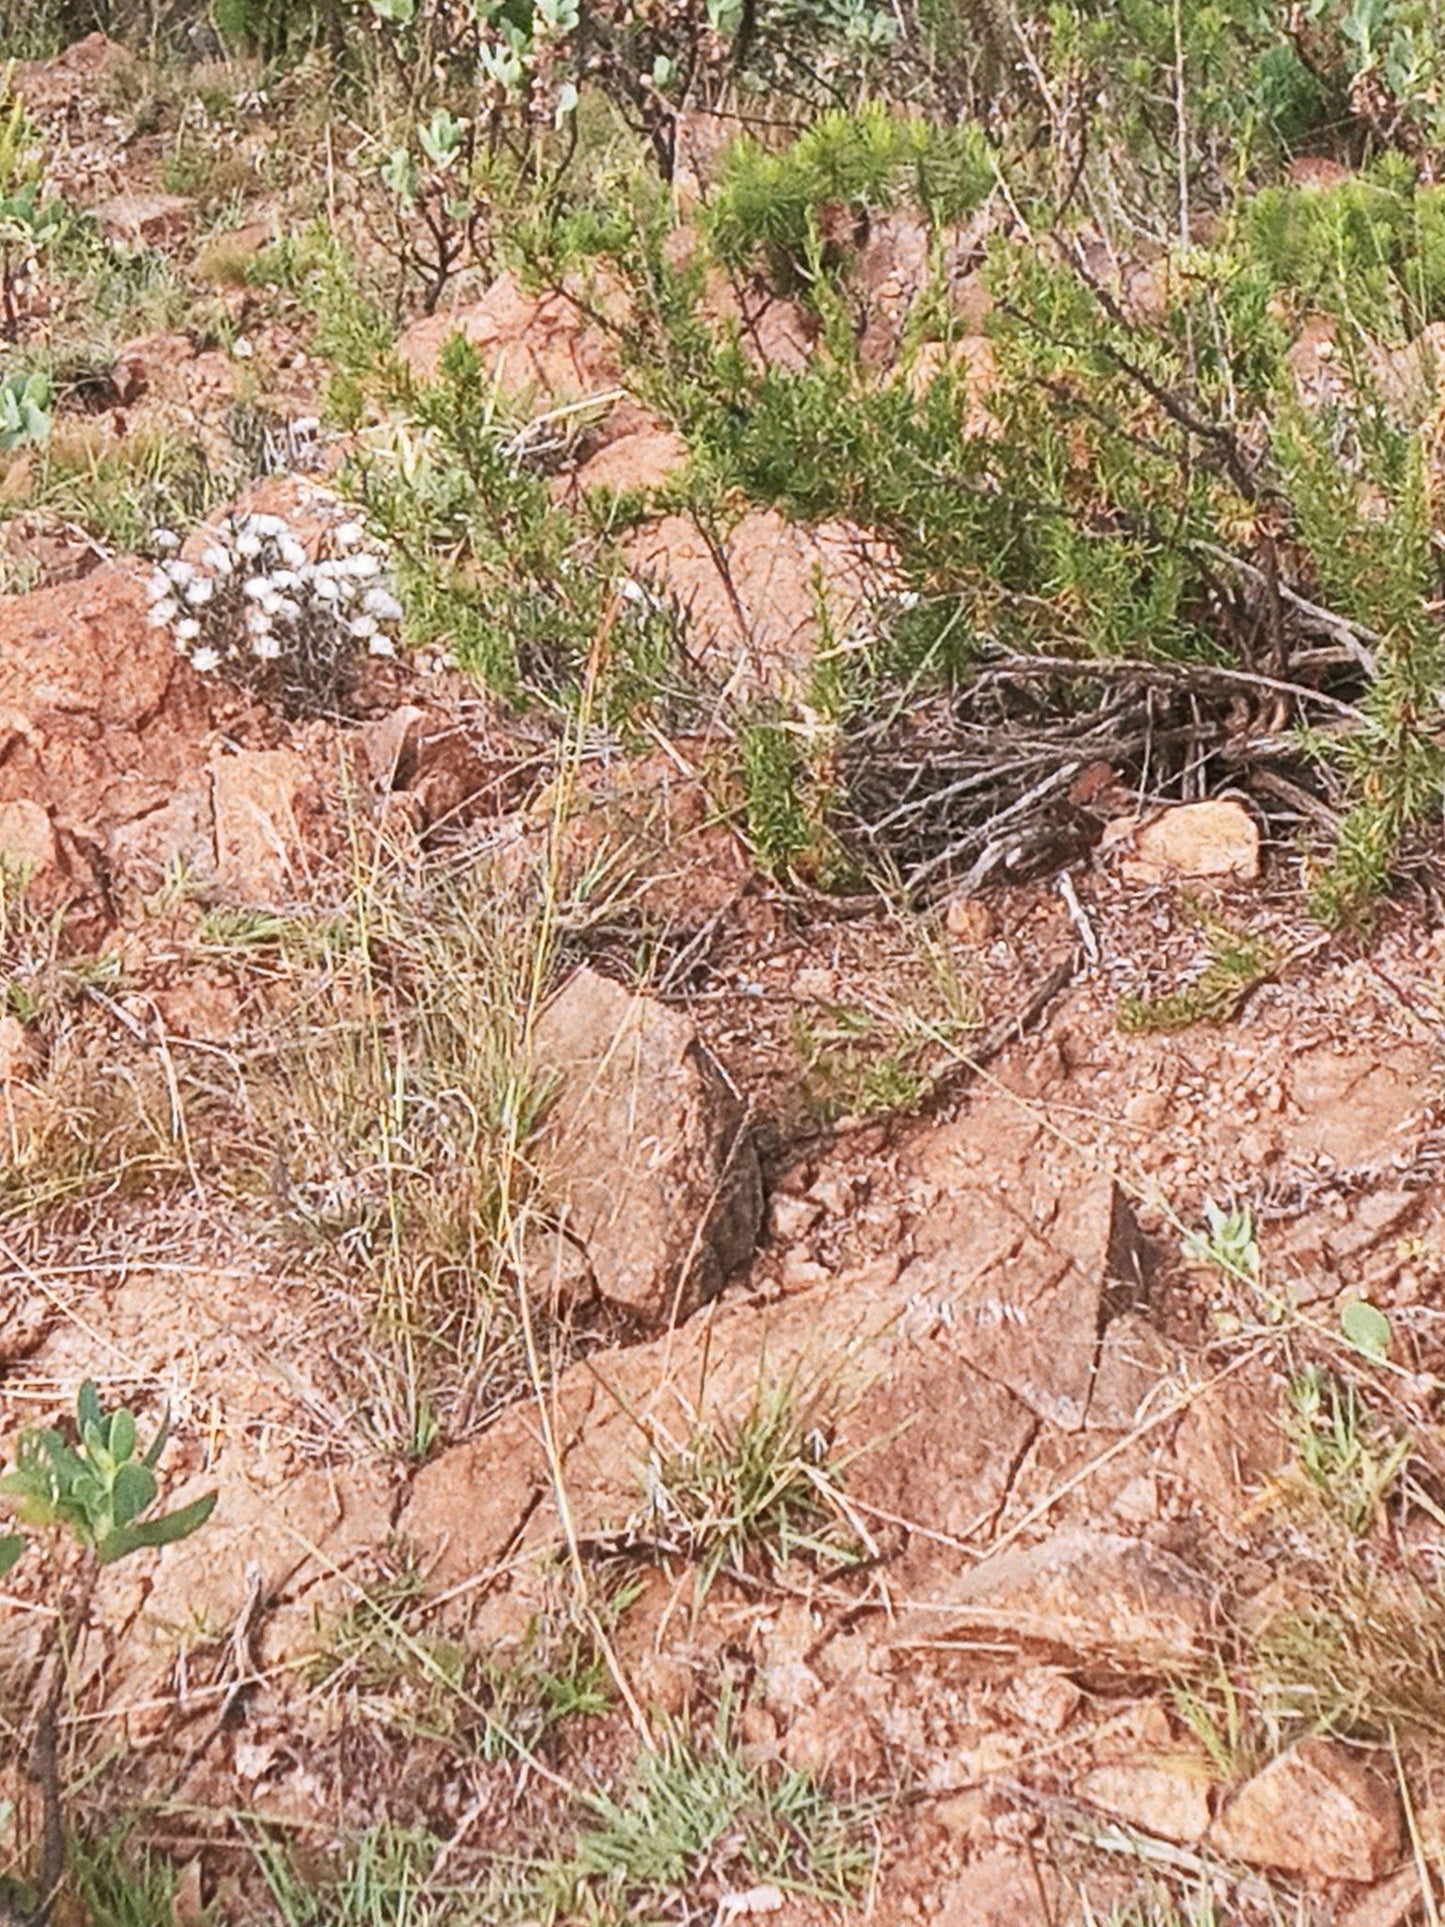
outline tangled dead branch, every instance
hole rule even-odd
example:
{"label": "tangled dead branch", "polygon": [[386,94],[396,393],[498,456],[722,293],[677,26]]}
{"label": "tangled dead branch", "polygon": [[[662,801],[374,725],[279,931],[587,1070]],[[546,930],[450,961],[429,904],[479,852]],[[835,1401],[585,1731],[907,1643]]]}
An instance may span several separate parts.
{"label": "tangled dead branch", "polygon": [[991,880],[1018,880],[1048,871],[1091,847],[1124,788],[1142,805],[1193,798],[1226,781],[1251,792],[1267,821],[1328,823],[1334,812],[1328,772],[1306,762],[1293,731],[1306,724],[1321,735],[1363,722],[1358,706],[1328,685],[1349,687],[1355,659],[1341,646],[1296,651],[1288,678],[1214,664],[1127,660],[1107,663],[999,652],[987,653],[962,689],[915,708],[904,695],[852,731],[843,756],[843,835],[863,861],[894,876],[911,895],[967,894]]}

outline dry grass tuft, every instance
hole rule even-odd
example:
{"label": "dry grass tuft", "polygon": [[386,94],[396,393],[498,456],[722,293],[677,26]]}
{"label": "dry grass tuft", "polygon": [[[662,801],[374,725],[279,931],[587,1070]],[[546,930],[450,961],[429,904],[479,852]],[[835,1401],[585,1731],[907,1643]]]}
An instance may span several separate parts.
{"label": "dry grass tuft", "polygon": [[[468,1425],[517,1393],[526,1376],[516,1257],[536,1184],[526,1149],[548,1094],[528,1060],[528,1014],[547,975],[547,941],[534,911],[480,864],[459,862],[419,875],[389,860],[358,861],[347,902],[329,916],[208,925],[207,941],[253,991],[257,1025],[243,1064],[250,1140],[243,1185],[308,1261],[327,1265],[357,1292],[377,1340],[392,1444],[423,1452],[443,1421],[437,1399],[449,1400],[448,1422]],[[549,1302],[536,1308],[548,1330],[561,1308]]]}
{"label": "dry grass tuft", "polygon": [[822,1392],[802,1396],[794,1383],[759,1384],[746,1411],[734,1420],[700,1420],[683,1446],[655,1447],[644,1472],[645,1510],[637,1525],[657,1547],[699,1566],[699,1599],[722,1573],[745,1578],[756,1569],[772,1575],[800,1556],[832,1569],[853,1565],[876,1549],[843,1490],[845,1470],[833,1449],[834,1414]]}
{"label": "dry grass tuft", "polygon": [[[0,1178],[0,1218],[43,1226],[61,1203],[90,1206],[142,1193],[158,1201],[185,1191],[235,1218],[239,1237],[289,1253],[292,1262],[339,1288],[356,1314],[355,1390],[384,1448],[423,1453],[440,1431],[475,1425],[529,1383],[519,1285],[528,1223],[539,1215],[527,1146],[548,1094],[529,1063],[529,1019],[548,981],[550,944],[538,910],[477,861],[409,862],[379,845],[354,857],[330,896],[280,912],[218,907],[200,918],[186,959],[226,982],[239,1014],[223,1044],[174,1037],[162,1022],[141,961],[128,979],[117,957],[66,957],[60,925],[39,915],[13,876],[0,893],[0,1007],[26,1024],[29,1065],[0,1108],[6,1155]],[[566,1319],[543,1277],[527,1309],[549,1355]]]}
{"label": "dry grass tuft", "polygon": [[1437,1582],[1402,1573],[1382,1574],[1357,1557],[1312,1576],[1307,1601],[1277,1615],[1255,1636],[1254,1659],[1259,1697],[1279,1721],[1370,1739],[1397,1735],[1437,1746],[1445,1739],[1445,1594]]}

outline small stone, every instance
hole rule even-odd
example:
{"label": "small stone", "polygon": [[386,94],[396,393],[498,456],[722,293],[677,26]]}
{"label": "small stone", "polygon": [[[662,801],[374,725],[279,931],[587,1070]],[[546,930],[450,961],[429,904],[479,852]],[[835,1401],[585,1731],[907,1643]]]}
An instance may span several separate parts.
{"label": "small stone", "polygon": [[743,1707],[737,1717],[736,1732],[746,1755],[755,1763],[776,1759],[778,1755],[779,1723],[772,1711],[760,1702],[753,1701]]}
{"label": "small stone", "polygon": [[1312,1880],[1374,1882],[1393,1870],[1403,1847],[1403,1832],[1398,1801],[1385,1781],[1338,1743],[1324,1739],[1305,1739],[1274,1760],[1245,1785],[1226,1808],[1212,1830],[1211,1845],[1224,1857]]}
{"label": "small stone", "polygon": [[945,919],[946,927],[950,936],[965,947],[982,949],[994,936],[994,921],[992,912],[985,902],[977,898],[959,897],[948,904]]}
{"label": "small stone", "polygon": [[817,1224],[823,1214],[821,1205],[812,1199],[780,1192],[774,1194],[770,1201],[768,1217],[770,1239],[781,1244],[794,1244],[807,1235]]}
{"label": "small stone", "polygon": [[1138,1091],[1125,1102],[1124,1111],[1126,1121],[1148,1131],[1156,1131],[1162,1128],[1169,1118],[1172,1106],[1171,1096],[1166,1092],[1159,1090]]}
{"label": "small stone", "polygon": [[580,465],[573,479],[577,489],[585,493],[604,487],[617,493],[656,489],[687,462],[689,452],[685,440],[663,425],[647,423],[610,441]]}
{"label": "small stone", "polygon": [[784,1659],[764,1667],[759,1677],[764,1703],[772,1713],[789,1722],[816,1701],[822,1689],[821,1683],[813,1670],[800,1660]]}
{"label": "small stone", "polygon": [[806,1196],[820,1206],[826,1214],[834,1218],[850,1216],[867,1195],[868,1181],[864,1175],[853,1172],[834,1172],[815,1180]]}
{"label": "small stone", "polygon": [[522,1272],[534,1297],[555,1317],[567,1316],[595,1297],[595,1282],[585,1250],[556,1226],[533,1222],[524,1234]]}
{"label": "small stone", "polygon": [[786,1903],[785,1894],[773,1884],[759,1884],[749,1889],[724,1895],[718,1903],[718,1921],[757,1917],[781,1912]]}
{"label": "small stone", "polygon": [[980,1857],[947,1889],[940,1908],[933,1914],[933,1927],[1034,1927],[1041,1921],[1057,1919],[1058,1873],[1031,1853],[999,1851]]}
{"label": "small stone", "polygon": [[496,808],[500,800],[499,769],[476,749],[464,732],[445,718],[408,703],[361,730],[362,748],[375,785],[381,795],[406,794],[414,799],[424,828],[443,822],[454,825],[467,821],[483,807]]}
{"label": "small stone", "polygon": [[294,751],[243,751],[217,757],[211,768],[217,872],[222,887],[238,901],[255,904],[274,903],[296,893],[308,873],[306,828],[318,811],[315,785],[309,765]]}
{"label": "small stone", "polygon": [[1417,1867],[1411,1864],[1372,1888],[1352,1907],[1337,1916],[1338,1927],[1397,1927],[1417,1910],[1422,1898],[1421,1877]]}
{"label": "small stone", "polygon": [[1121,872],[1128,881],[1151,885],[1182,878],[1221,878],[1250,883],[1258,878],[1260,866],[1260,834],[1254,818],[1240,802],[1225,798],[1175,806],[1146,822],[1120,818],[1105,828],[1102,848],[1122,848]]}
{"label": "small stone", "polygon": [[374,782],[382,792],[405,790],[415,773],[419,754],[419,739],[427,721],[427,711],[414,704],[403,704],[378,720],[363,724],[357,733]]}
{"label": "small stone", "polygon": [[131,245],[155,246],[174,239],[186,228],[194,203],[184,197],[162,193],[137,193],[117,194],[95,209],[95,218],[105,239]]}
{"label": "small stone", "polygon": [[1119,1535],[1073,1526],[1038,1544],[997,1553],[950,1582],[947,1597],[926,1609],[914,1609],[903,1621],[893,1644],[901,1648],[924,1647],[970,1632],[986,1632],[1024,1648],[1043,1647],[1118,1666],[1179,1666],[1197,1658],[1207,1638],[1211,1616],[1210,1590],[1202,1576],[1175,1556]]}
{"label": "small stone", "polygon": [[1420,1907],[1420,1868],[1409,1865],[1373,1887],[1342,1914],[1334,1915],[1338,1927],[1398,1927]]}
{"label": "small stone", "polygon": [[939,1800],[933,1808],[934,1819],[949,1837],[974,1850],[992,1845],[995,1839],[994,1824],[999,1808],[999,1796],[993,1789],[975,1788]]}
{"label": "small stone", "polygon": [[782,1757],[793,1770],[828,1779],[842,1785],[867,1783],[884,1769],[886,1757],[884,1744],[874,1723],[850,1687],[845,1685],[830,1689],[790,1719],[782,1736]]}
{"label": "small stone", "polygon": [[1160,1516],[1158,1485],[1152,1474],[1142,1473],[1127,1482],[1116,1495],[1109,1509],[1111,1517],[1124,1526],[1141,1527],[1153,1524]]}
{"label": "small stone", "polygon": [[1011,1846],[1020,1847],[1037,1838],[1044,1828],[1044,1820],[1041,1814],[1026,1806],[1014,1806],[1001,1813],[994,1823],[994,1834],[1001,1843]]}
{"label": "small stone", "polygon": [[635,1664],[633,1682],[636,1690],[645,1705],[665,1714],[669,1719],[680,1719],[684,1714],[691,1698],[693,1683],[691,1670],[685,1661],[674,1654],[648,1651]]}
{"label": "small stone", "polygon": [[54,832],[48,812],[37,803],[26,799],[0,803],[0,858],[8,865],[35,877],[56,867],[58,853]]}
{"label": "small stone", "polygon": [[1024,1674],[1014,1682],[1010,1697],[1021,1719],[1036,1730],[1052,1736],[1062,1733],[1076,1712],[1083,1698],[1081,1690],[1067,1674],[1052,1669],[1040,1669]]}
{"label": "small stone", "polygon": [[814,1289],[827,1283],[830,1274],[826,1266],[807,1256],[805,1252],[794,1251],[787,1254],[782,1264],[779,1275],[779,1286],[784,1293],[792,1294]]}
{"label": "small stone", "polygon": [[1179,1844],[1193,1844],[1202,1840],[1210,1825],[1209,1776],[1204,1762],[1184,1759],[1177,1761],[1114,1763],[1098,1767],[1083,1778],[1076,1788],[1081,1799],[1149,1834]]}

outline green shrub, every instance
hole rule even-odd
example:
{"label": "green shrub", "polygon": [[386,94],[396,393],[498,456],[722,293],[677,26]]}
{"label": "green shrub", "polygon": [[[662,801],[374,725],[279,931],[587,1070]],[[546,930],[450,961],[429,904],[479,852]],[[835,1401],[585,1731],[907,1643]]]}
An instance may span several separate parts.
{"label": "green shrub", "polygon": [[1247,202],[1242,215],[1243,239],[1249,257],[1265,271],[1275,289],[1289,297],[1301,313],[1317,307],[1398,338],[1445,316],[1445,188],[1420,186],[1395,168],[1378,170],[1376,178],[1352,179],[1327,188],[1269,187]]}
{"label": "green shrub", "polygon": [[555,502],[526,424],[505,410],[475,350],[459,335],[444,349],[437,380],[419,387],[402,378],[396,398],[408,417],[387,453],[360,466],[355,480],[374,524],[391,543],[409,638],[445,644],[457,661],[496,692],[518,701],[571,702],[587,677],[589,661],[604,672],[597,695],[604,718],[623,722],[635,709],[677,694],[676,616],[659,598],[631,580],[605,517],[605,506],[575,515]]}
{"label": "green shrub", "polygon": [[982,203],[996,180],[996,165],[985,136],[976,125],[942,126],[917,117],[895,115],[879,102],[853,113],[837,110],[824,114],[785,150],[774,153],[750,137],[741,137],[729,146],[704,222],[718,259],[736,269],[764,259],[775,273],[794,279],[803,277],[818,246],[820,211],[833,205],[859,217],[905,204],[918,207],[939,224],[955,221]]}

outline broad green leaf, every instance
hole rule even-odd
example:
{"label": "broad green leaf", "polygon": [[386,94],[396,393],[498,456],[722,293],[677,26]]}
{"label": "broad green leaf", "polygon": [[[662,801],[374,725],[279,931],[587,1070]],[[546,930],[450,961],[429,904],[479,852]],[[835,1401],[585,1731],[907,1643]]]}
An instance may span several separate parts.
{"label": "broad green leaf", "polygon": [[218,1493],[213,1491],[182,1507],[157,1519],[144,1522],[133,1528],[140,1536],[142,1544],[157,1547],[181,1541],[192,1534],[209,1519],[217,1503]]}
{"label": "broad green leaf", "polygon": [[117,1526],[127,1526],[153,1503],[157,1492],[156,1475],[144,1464],[131,1460],[120,1466],[116,1473],[111,1492],[112,1516]]}
{"label": "broad green leaf", "polygon": [[0,1536],[0,1578],[8,1573],[15,1565],[25,1549],[25,1540],[18,1534]]}
{"label": "broad green leaf", "polygon": [[427,156],[434,164],[445,167],[459,154],[464,132],[462,123],[444,109],[438,109],[429,124],[417,128],[418,141]]}
{"label": "broad green leaf", "polygon": [[88,1469],[85,1461],[69,1444],[60,1432],[50,1429],[44,1429],[33,1434],[35,1447],[47,1457],[57,1477],[66,1485],[84,1475]]}
{"label": "broad green leaf", "polygon": [[105,1565],[114,1563],[140,1547],[141,1541],[137,1538],[135,1525],[113,1527],[96,1541],[94,1548],[98,1564]]}
{"label": "broad green leaf", "polygon": [[128,1460],[133,1456],[137,1440],[137,1431],[135,1419],[128,1409],[120,1408],[112,1415],[110,1425],[109,1448],[113,1457],[118,1463]]}
{"label": "broad green leaf", "polygon": [[101,1423],[102,1412],[97,1388],[93,1380],[88,1379],[81,1385],[77,1398],[77,1425],[83,1435],[91,1426],[97,1426]]}
{"label": "broad green leaf", "polygon": [[1364,1355],[1379,1360],[1388,1358],[1392,1337],[1392,1327],[1387,1316],[1367,1300],[1354,1300],[1341,1312],[1341,1331],[1347,1342]]}
{"label": "broad green leaf", "polygon": [[97,1514],[105,1507],[108,1495],[107,1488],[95,1474],[84,1470],[60,1495],[62,1501],[67,1500],[91,1514]]}
{"label": "broad green leaf", "polygon": [[409,203],[415,200],[418,185],[415,166],[409,154],[403,149],[397,149],[381,167],[380,173],[384,186],[401,200]]}
{"label": "broad green leaf", "polygon": [[205,1523],[215,1506],[217,1494],[213,1492],[185,1506],[155,1519],[118,1527],[106,1534],[97,1547],[97,1555],[101,1564],[109,1564],[138,1549],[160,1547],[183,1540]]}
{"label": "broad green leaf", "polygon": [[0,1478],[0,1492],[14,1500],[14,1510],[23,1523],[38,1527],[49,1526],[56,1517],[54,1502],[48,1483],[24,1467]]}

